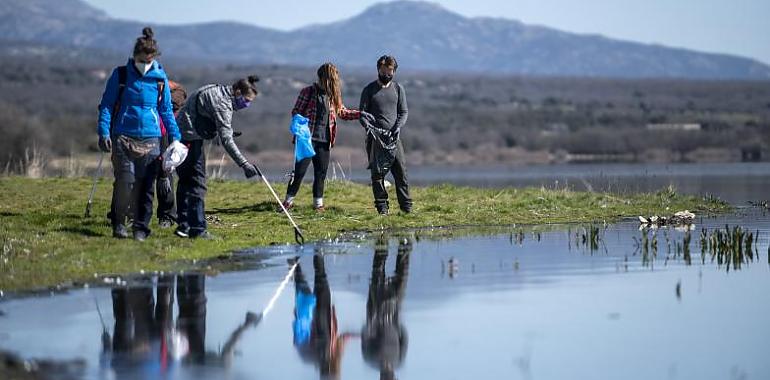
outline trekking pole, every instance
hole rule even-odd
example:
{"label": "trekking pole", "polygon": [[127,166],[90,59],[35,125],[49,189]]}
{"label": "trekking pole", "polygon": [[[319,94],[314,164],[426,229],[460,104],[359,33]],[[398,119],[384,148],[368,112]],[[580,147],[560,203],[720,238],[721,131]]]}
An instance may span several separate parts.
{"label": "trekking pole", "polygon": [[91,216],[91,212],[93,200],[98,179],[101,177],[101,172],[105,153],[101,152],[97,168],[89,195],[85,212],[85,217],[87,218]]}
{"label": "trekking pole", "polygon": [[267,315],[273,308],[275,303],[281,294],[283,290],[287,285],[293,274],[299,262],[300,261],[296,261],[289,270],[270,300],[269,300],[267,304],[260,315],[263,317]]}
{"label": "trekking pole", "polygon": [[295,240],[298,244],[303,245],[305,244],[305,240],[300,229],[288,211],[280,200],[280,199],[267,179],[262,173],[259,168],[255,165],[259,176],[260,176],[265,184],[268,188],[275,199],[277,201],[283,212],[288,218],[292,225],[294,229],[295,236]]}
{"label": "trekking pole", "polygon": [[287,285],[289,281],[293,275],[295,270],[299,263],[297,260],[292,266],[262,311],[263,312],[256,313],[252,311],[247,311],[246,318],[246,323],[252,325],[256,327],[268,314],[273,308],[275,303],[280,296]]}
{"label": "trekking pole", "polygon": [[97,300],[95,295],[93,295],[93,299],[96,307],[97,312],[99,316],[103,330],[102,335],[102,341],[103,347],[107,348],[111,346],[111,338],[108,330],[106,325]]}

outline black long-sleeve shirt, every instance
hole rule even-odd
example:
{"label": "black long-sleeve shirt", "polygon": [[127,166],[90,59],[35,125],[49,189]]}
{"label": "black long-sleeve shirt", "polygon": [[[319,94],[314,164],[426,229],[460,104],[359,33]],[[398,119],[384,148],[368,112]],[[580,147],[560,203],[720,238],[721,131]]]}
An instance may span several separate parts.
{"label": "black long-sleeve shirt", "polygon": [[371,113],[376,118],[375,127],[388,130],[395,131],[401,128],[406,123],[408,115],[408,110],[405,90],[398,82],[391,82],[390,86],[384,87],[377,81],[373,81],[364,88],[362,92],[359,110]]}

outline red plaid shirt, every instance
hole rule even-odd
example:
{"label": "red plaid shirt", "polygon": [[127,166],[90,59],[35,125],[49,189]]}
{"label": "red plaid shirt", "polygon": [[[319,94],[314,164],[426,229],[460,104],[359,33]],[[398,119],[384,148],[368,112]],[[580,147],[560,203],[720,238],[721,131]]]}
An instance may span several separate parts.
{"label": "red plaid shirt", "polygon": [[[302,89],[299,94],[294,107],[292,110],[292,115],[299,114],[309,119],[308,125],[312,134],[316,125],[316,111],[317,107],[316,85],[312,85]],[[333,104],[329,106],[329,112],[330,145],[334,147],[337,126],[336,119],[338,117],[344,120],[356,120],[360,118],[360,111],[352,109],[343,108],[340,112],[334,112]]]}

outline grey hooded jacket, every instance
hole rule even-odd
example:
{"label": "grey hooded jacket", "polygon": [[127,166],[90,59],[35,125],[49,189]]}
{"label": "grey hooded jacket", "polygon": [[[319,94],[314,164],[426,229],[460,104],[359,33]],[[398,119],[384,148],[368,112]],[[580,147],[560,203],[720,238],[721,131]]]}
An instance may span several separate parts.
{"label": "grey hooded jacket", "polygon": [[[204,86],[198,89],[189,96],[176,118],[182,137],[182,141],[202,140],[202,137],[198,135],[194,127],[198,114],[202,115],[215,122],[218,136],[223,147],[235,163],[242,167],[247,161],[234,142],[232,125],[233,107],[233,89],[229,86],[214,84]],[[197,100],[200,93],[200,104]]]}

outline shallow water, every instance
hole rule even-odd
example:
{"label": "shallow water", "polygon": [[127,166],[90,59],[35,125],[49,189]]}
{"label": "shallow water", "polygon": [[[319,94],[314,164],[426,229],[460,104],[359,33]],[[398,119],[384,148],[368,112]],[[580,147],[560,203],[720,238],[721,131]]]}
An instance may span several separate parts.
{"label": "shallow water", "polygon": [[[383,239],[321,243],[304,247],[269,247],[244,253],[260,258],[258,269],[207,276],[191,274],[128,280],[128,286],[79,288],[57,295],[7,299],[0,303],[0,348],[28,358],[85,359],[84,378],[193,379],[313,379],[330,372],[332,378],[368,379],[387,378],[389,373],[400,379],[512,378],[517,379],[770,379],[770,363],[765,359],[770,345],[770,268],[767,254],[770,220],[757,211],[745,210],[733,215],[697,220],[691,243],[691,265],[676,248],[686,233],[672,229],[657,229],[657,255],[638,246],[642,235],[635,221],[600,227],[600,242],[593,250],[582,242],[582,225],[462,230],[414,231]],[[759,231],[758,258],[744,260],[739,270],[701,256],[698,236],[702,227],[710,231],[729,225]],[[244,322],[249,311],[260,312],[290,269],[287,259],[299,255],[299,269],[270,312],[255,326]],[[111,341],[103,345],[98,303]],[[314,314],[306,306],[315,300]],[[293,313],[299,297],[298,318]]]}

